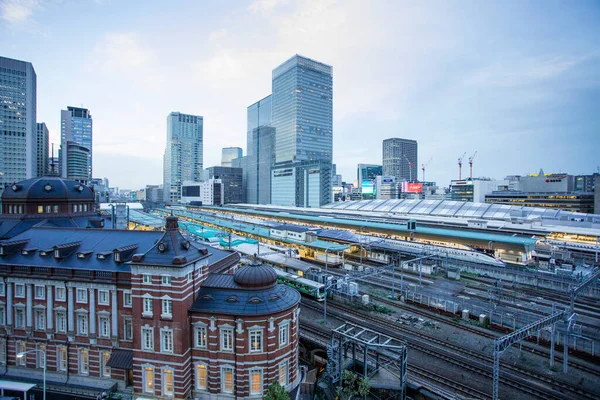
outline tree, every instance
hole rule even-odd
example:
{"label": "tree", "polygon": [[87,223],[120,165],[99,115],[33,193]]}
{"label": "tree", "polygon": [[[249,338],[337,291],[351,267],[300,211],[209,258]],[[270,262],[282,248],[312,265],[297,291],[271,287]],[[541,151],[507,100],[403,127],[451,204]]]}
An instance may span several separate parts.
{"label": "tree", "polygon": [[369,391],[370,387],[370,383],[368,379],[362,376],[360,376],[348,370],[344,370],[342,374],[342,386],[337,388],[337,394],[341,400],[347,400],[358,399],[364,397]]}
{"label": "tree", "polygon": [[263,400],[290,400],[290,396],[285,390],[279,383],[276,381],[268,387],[267,391],[263,397]]}

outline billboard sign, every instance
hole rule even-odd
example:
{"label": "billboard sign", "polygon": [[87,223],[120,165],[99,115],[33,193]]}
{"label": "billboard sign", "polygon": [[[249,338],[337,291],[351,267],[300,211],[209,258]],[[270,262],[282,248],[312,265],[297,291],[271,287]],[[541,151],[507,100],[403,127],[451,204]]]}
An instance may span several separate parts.
{"label": "billboard sign", "polygon": [[408,183],[408,185],[407,192],[412,193],[422,193],[422,183]]}
{"label": "billboard sign", "polygon": [[361,193],[364,194],[373,194],[374,192],[374,182],[370,180],[363,180],[362,183],[362,188]]}
{"label": "billboard sign", "polygon": [[390,184],[394,183],[394,177],[382,177],[381,180],[382,184]]}

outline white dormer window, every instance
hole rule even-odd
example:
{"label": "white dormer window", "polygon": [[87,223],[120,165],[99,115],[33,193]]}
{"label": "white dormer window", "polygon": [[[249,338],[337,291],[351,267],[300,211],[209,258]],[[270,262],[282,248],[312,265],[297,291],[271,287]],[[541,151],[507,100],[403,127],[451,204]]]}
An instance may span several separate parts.
{"label": "white dormer window", "polygon": [[121,253],[119,252],[115,252],[114,255],[114,261],[117,262],[121,262]]}

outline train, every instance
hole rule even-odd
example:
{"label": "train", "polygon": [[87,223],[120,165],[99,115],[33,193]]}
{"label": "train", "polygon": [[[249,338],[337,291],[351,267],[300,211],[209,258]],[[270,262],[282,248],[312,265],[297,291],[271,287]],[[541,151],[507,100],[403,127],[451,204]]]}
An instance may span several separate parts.
{"label": "train", "polygon": [[324,301],[325,295],[324,285],[320,283],[286,272],[278,268],[274,268],[277,274],[279,283],[285,284],[296,289],[301,293],[305,295],[313,298],[318,301]]}

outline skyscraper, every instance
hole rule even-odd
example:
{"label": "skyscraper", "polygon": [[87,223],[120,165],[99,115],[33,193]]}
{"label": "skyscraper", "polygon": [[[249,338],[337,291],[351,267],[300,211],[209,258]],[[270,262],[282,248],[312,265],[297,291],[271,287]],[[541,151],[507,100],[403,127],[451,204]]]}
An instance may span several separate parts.
{"label": "skyscraper", "polygon": [[61,151],[62,165],[61,167],[62,177],[67,179],[74,180],[86,185],[91,183],[91,179],[89,179],[89,154],[90,152],[88,148],[73,141],[62,142]]}
{"label": "skyscraper", "polygon": [[394,176],[397,181],[416,181],[418,169],[418,148],[417,141],[408,139],[394,138],[383,140],[383,176]]}
{"label": "skyscraper", "polygon": [[49,154],[49,132],[46,124],[42,122],[43,123],[37,123],[37,139],[36,143],[37,147],[37,169],[36,176],[43,176],[47,175],[47,169]]}
{"label": "skyscraper", "polygon": [[[295,55],[272,71],[272,125],[276,132],[275,139],[275,165],[272,171],[271,190],[272,204],[289,205],[308,206],[305,202],[311,199],[311,206],[320,206],[331,202],[332,138],[332,67],[305,57]],[[292,175],[296,180],[294,184],[289,180]],[[301,195],[298,191],[304,191]]]}
{"label": "skyscraper", "polygon": [[4,107],[0,107],[0,156],[0,194],[6,185],[36,176],[37,172],[37,137],[36,114],[36,91],[37,79],[32,63],[0,57],[0,98]]}
{"label": "skyscraper", "polygon": [[[93,127],[91,112],[85,108],[73,107],[69,106],[66,110],[61,110],[61,154],[63,157],[66,153],[66,149],[69,141],[87,149],[88,149],[88,159],[87,164],[88,176],[87,181],[91,183],[92,177],[93,140],[93,135],[92,131]],[[62,170],[62,176],[67,178],[66,171]],[[68,161],[64,160],[60,165],[65,166]]]}
{"label": "skyscraper", "polygon": [[203,117],[199,116],[184,114],[177,112],[171,112],[167,119],[167,142],[164,157],[164,201],[172,203],[179,202],[181,197],[181,186],[184,181],[189,181],[198,182],[202,179],[203,161]]}
{"label": "skyscraper", "polygon": [[222,155],[221,166],[226,167],[232,167],[231,163],[233,159],[240,158],[242,157],[243,153],[242,149],[238,147],[227,147],[222,149]]}
{"label": "skyscraper", "polygon": [[357,179],[358,187],[361,188],[363,181],[375,181],[376,177],[382,175],[382,165],[370,164],[357,164]]}
{"label": "skyscraper", "polygon": [[274,162],[275,129],[271,126],[272,122],[272,96],[270,95],[251,105],[247,109],[247,154],[244,175],[246,190],[246,202],[253,204],[269,204],[271,201],[270,185],[271,187],[271,168]]}

